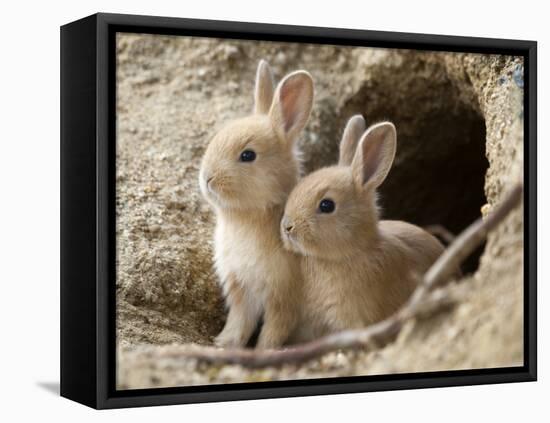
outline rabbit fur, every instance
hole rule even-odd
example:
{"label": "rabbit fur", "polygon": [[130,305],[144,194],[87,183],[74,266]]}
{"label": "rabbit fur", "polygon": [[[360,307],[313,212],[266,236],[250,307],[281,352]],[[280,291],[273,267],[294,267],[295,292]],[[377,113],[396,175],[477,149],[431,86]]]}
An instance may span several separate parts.
{"label": "rabbit fur", "polygon": [[[365,130],[365,122],[362,116],[355,116],[348,122],[340,146],[340,157],[338,165],[318,170],[303,178],[290,194],[281,223],[281,236],[287,249],[301,255],[300,261],[304,282],[302,318],[291,338],[293,342],[308,341],[339,330],[363,327],[386,318],[400,307],[415,289],[417,282],[416,276],[422,275],[443,251],[443,246],[437,239],[419,227],[400,221],[379,221],[376,190],[387,176],[395,156],[397,136],[395,126],[389,122],[378,123]],[[320,203],[324,198],[332,201],[335,207],[332,212],[320,212]]]}
{"label": "rabbit fur", "polygon": [[217,133],[209,143],[202,160],[199,181],[202,194],[214,208],[216,216],[215,244],[215,266],[229,310],[225,326],[215,340],[216,344],[225,347],[244,347],[262,318],[263,323],[257,342],[257,348],[275,348],[283,345],[297,324],[303,283],[301,279],[299,258],[294,252],[284,249],[278,229],[287,197],[300,176],[299,154],[296,145],[297,138],[307,123],[311,111],[314,93],[313,79],[304,71],[291,72],[274,88],[273,78],[269,65],[263,59],[257,67],[253,114],[229,123]]}

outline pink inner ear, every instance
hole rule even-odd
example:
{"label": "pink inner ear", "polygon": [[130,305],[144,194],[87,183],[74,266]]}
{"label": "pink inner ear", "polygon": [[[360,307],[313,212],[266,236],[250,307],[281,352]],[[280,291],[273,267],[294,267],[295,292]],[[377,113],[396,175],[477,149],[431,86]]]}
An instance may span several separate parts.
{"label": "pink inner ear", "polygon": [[298,108],[297,105],[299,100],[300,92],[298,88],[299,84],[299,81],[289,81],[281,87],[280,96],[280,100],[282,108],[282,112],[284,120],[284,129],[287,133],[292,127],[296,120],[297,114],[296,112]]}
{"label": "pink inner ear", "polygon": [[379,168],[382,160],[383,144],[383,137],[380,136],[364,144],[363,149],[363,183],[367,182],[375,175]]}

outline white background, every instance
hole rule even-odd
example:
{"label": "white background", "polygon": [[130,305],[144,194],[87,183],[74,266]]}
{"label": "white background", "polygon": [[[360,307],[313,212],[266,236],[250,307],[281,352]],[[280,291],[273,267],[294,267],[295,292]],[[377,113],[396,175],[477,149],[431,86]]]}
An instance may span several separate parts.
{"label": "white background", "polygon": [[[4,1],[1,8],[0,93],[1,114],[0,123],[0,301],[1,346],[0,351],[0,419],[4,421],[61,420],[89,421],[99,419],[118,422],[181,419],[185,421],[235,420],[244,421],[340,421],[344,419],[368,421],[395,420],[434,422],[492,421],[505,422],[531,417],[535,421],[548,420],[549,372],[545,356],[548,352],[547,324],[549,317],[548,289],[545,285],[550,275],[544,242],[550,235],[546,219],[549,214],[548,191],[543,188],[549,180],[548,151],[548,90],[550,77],[548,15],[544,1],[491,2],[463,0],[450,2],[438,1],[314,1],[310,6],[297,0],[247,3],[239,0],[213,1],[208,0],[190,1],[139,0],[123,1],[90,0],[65,2],[41,1]],[[539,382],[515,384],[301,398],[148,408],[97,412],[63,399],[53,393],[59,380],[59,69],[59,26],[97,11],[351,28],[538,40],[539,44],[539,187],[539,349]]]}

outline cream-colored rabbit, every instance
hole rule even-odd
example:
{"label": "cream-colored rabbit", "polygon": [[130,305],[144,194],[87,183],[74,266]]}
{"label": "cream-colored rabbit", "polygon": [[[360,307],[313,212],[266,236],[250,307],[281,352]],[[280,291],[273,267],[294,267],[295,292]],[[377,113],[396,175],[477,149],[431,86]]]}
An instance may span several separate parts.
{"label": "cream-colored rabbit", "polygon": [[287,197],[299,178],[299,161],[297,156],[296,139],[308,121],[314,95],[312,78],[306,71],[296,71],[286,76],[274,90],[272,76],[267,62],[260,61],[256,76],[254,114],[232,122],[215,135],[204,154],[199,178],[202,193],[215,209],[217,222],[215,233],[215,265],[229,309],[225,327],[215,340],[219,346],[245,346],[263,316],[263,324],[257,343],[258,348],[273,348],[281,346],[287,339],[296,324],[302,284],[298,256],[284,249],[279,232],[279,226]]}
{"label": "cream-colored rabbit", "polygon": [[379,221],[379,213],[376,203],[376,188],[385,180],[393,161],[396,149],[396,131],[394,125],[388,122],[376,124],[364,132],[365,124],[362,116],[355,116],[348,122],[340,148],[340,160],[338,166],[323,168],[303,178],[290,194],[281,223],[281,234],[286,248],[302,255],[301,265],[305,282],[305,297],[302,321],[293,337],[293,342],[310,340],[335,331],[366,326],[386,317],[398,309],[411,294],[416,284],[415,275],[422,275],[443,251],[443,247],[437,239],[418,227],[401,221]]}

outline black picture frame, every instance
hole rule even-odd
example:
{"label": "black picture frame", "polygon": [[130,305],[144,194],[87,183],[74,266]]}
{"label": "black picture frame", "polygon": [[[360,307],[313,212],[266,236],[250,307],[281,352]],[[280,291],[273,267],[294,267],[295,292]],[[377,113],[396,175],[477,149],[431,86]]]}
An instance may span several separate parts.
{"label": "black picture frame", "polygon": [[[99,13],[61,27],[61,395],[94,408],[110,408],[297,396],[512,382],[535,381],[537,376],[536,309],[536,123],[537,43],[530,41],[462,37],[217,21]],[[115,199],[115,36],[116,32],[129,32],[297,42],[443,51],[507,54],[525,57],[525,138],[524,211],[525,225],[524,366],[518,367],[307,380],[115,391],[115,383]]]}

